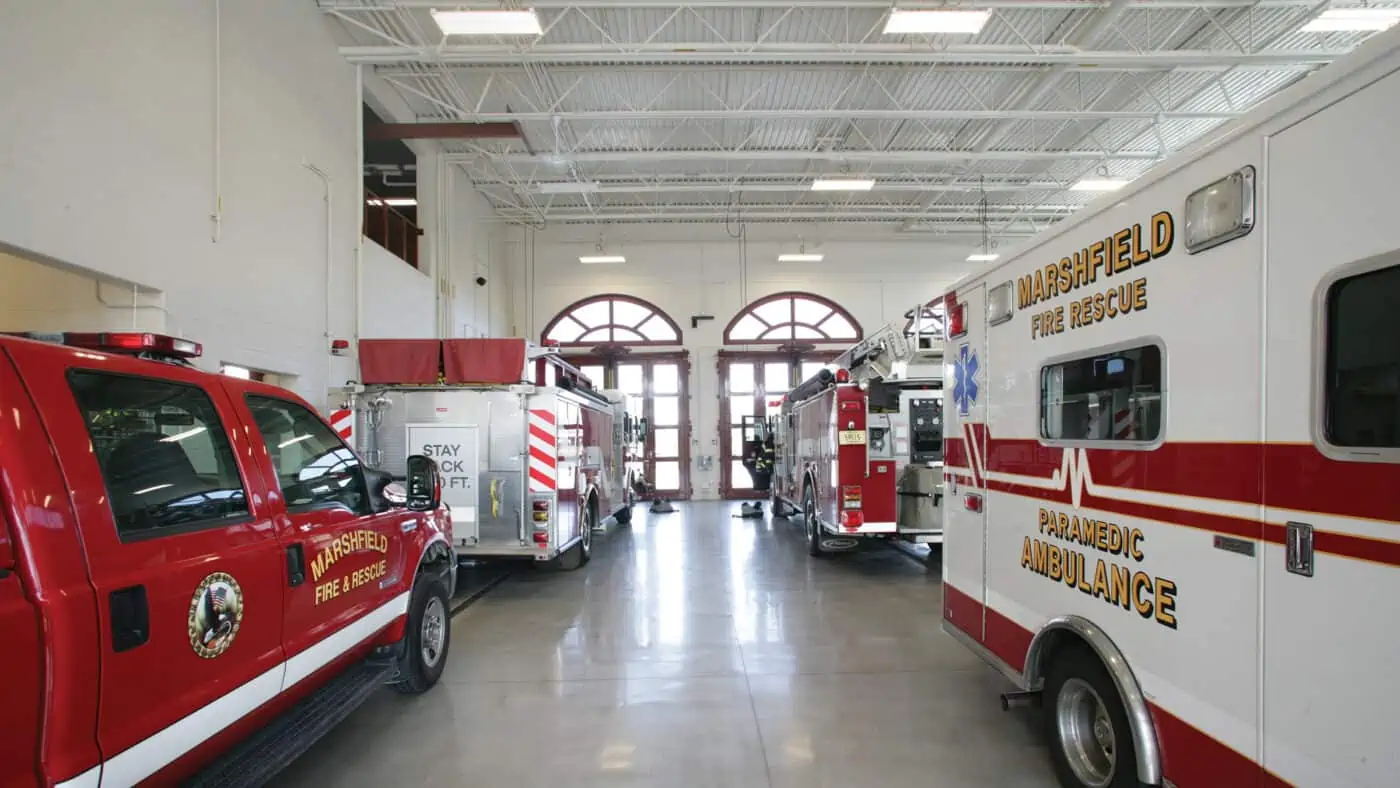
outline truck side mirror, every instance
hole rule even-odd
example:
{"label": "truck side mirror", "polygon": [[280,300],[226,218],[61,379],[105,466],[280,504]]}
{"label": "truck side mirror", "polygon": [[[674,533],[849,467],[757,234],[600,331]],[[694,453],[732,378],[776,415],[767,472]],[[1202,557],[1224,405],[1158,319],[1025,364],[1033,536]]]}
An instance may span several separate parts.
{"label": "truck side mirror", "polygon": [[411,455],[406,460],[406,484],[407,488],[406,503],[407,508],[414,511],[431,511],[437,509],[441,502],[441,479],[438,467],[434,460],[424,455]]}

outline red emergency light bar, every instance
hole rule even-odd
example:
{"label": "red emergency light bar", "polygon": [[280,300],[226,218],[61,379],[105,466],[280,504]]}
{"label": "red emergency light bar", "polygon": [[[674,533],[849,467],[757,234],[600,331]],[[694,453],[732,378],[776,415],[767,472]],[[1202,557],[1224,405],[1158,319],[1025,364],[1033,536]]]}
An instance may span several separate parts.
{"label": "red emergency light bar", "polygon": [[124,354],[147,354],[184,359],[196,358],[202,356],[202,344],[185,339],[147,332],[73,332],[53,333],[32,332],[19,335],[35,340],[52,342],[85,349]]}

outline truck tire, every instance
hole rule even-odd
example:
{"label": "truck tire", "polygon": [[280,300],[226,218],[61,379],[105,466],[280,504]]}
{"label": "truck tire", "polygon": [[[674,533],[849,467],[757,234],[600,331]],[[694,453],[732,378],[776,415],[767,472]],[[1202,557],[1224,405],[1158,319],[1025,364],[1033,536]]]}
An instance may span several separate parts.
{"label": "truck tire", "polygon": [[399,661],[399,676],[393,687],[403,694],[421,694],[431,688],[441,676],[446,664],[451,638],[451,617],[446,590],[438,580],[420,578],[415,584],[409,604],[408,619],[404,640],[404,652]]}
{"label": "truck tire", "polygon": [[1097,656],[1085,646],[1074,644],[1058,652],[1047,673],[1042,699],[1053,766],[1060,783],[1067,788],[1138,788],[1136,755],[1125,709],[1114,682]]}
{"label": "truck tire", "polygon": [[806,531],[808,552],[812,557],[823,557],[828,555],[822,546],[822,533],[816,510],[815,497],[810,486],[804,490],[803,507],[803,523]]}
{"label": "truck tire", "polygon": [[581,532],[581,539],[552,561],[552,568],[561,571],[576,571],[591,560],[594,516],[591,503],[584,510]]}

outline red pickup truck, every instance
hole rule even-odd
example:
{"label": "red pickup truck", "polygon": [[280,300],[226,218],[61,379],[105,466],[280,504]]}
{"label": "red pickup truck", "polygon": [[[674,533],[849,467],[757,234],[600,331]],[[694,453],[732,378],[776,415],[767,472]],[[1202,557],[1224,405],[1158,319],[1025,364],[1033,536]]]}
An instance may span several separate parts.
{"label": "red pickup truck", "polygon": [[149,333],[53,334],[38,339],[0,335],[0,643],[0,710],[0,786],[127,786],[139,783],[254,784],[267,780],[383,683],[414,694],[429,689],[443,672],[450,638],[449,602],[455,577],[449,515],[441,506],[437,468],[427,457],[412,457],[404,485],[366,468],[309,404],[279,387],[197,371],[187,361],[201,351],[196,343]]}

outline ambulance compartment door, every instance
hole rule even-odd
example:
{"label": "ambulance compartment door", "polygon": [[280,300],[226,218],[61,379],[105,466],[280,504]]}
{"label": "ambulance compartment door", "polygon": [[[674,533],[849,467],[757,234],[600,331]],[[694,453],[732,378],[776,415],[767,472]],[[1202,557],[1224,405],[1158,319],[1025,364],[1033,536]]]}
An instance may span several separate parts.
{"label": "ambulance compartment door", "polygon": [[[1286,783],[1303,786],[1390,786],[1400,771],[1400,724],[1389,701],[1400,696],[1396,638],[1391,625],[1400,618],[1400,493],[1400,225],[1393,220],[1392,181],[1400,169],[1400,149],[1393,145],[1336,145],[1337,140],[1385,139],[1400,121],[1400,74],[1390,74],[1270,138],[1266,180],[1267,274],[1265,478],[1263,751],[1265,768]],[[1378,181],[1355,178],[1360,171],[1385,175]]]}
{"label": "ambulance compartment door", "polygon": [[986,325],[985,284],[955,295],[964,313],[965,334],[948,337],[945,350],[945,438],[944,445],[945,479],[943,569],[944,619],[980,643],[984,641],[985,569],[987,532],[987,491],[983,469],[986,446],[988,389],[985,385]]}

